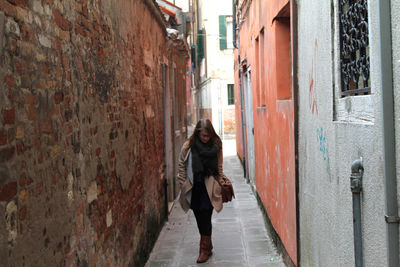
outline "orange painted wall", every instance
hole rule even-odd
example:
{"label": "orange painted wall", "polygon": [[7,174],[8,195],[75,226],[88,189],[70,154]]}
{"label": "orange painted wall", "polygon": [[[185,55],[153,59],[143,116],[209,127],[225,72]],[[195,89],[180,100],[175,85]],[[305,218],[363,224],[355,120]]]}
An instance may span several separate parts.
{"label": "orange painted wall", "polygon": [[[286,17],[290,15],[288,8],[290,4],[288,0],[265,1],[259,0],[252,0],[247,13],[245,6],[242,10],[242,17],[244,21],[240,26],[240,57],[247,60],[247,66],[251,68],[252,78],[254,132],[256,167],[256,188],[275,230],[278,234],[293,263],[297,264],[296,202],[295,157],[294,118],[294,104],[293,93],[290,87],[290,19],[274,19],[277,15]],[[237,134],[241,135],[240,100],[237,104]],[[235,72],[237,94],[240,98],[238,72]],[[237,147],[242,149],[242,139],[237,137]],[[235,67],[238,63],[236,55],[235,60]],[[243,151],[238,149],[238,153]]]}

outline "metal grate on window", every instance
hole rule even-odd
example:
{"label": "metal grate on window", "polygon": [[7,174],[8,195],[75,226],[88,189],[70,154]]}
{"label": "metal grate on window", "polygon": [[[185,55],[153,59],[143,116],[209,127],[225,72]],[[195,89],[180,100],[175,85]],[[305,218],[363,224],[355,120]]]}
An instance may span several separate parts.
{"label": "metal grate on window", "polygon": [[370,70],[369,47],[368,7],[368,0],[339,0],[340,35],[341,82],[342,86],[341,93],[342,97],[350,95],[361,95],[370,94]]}

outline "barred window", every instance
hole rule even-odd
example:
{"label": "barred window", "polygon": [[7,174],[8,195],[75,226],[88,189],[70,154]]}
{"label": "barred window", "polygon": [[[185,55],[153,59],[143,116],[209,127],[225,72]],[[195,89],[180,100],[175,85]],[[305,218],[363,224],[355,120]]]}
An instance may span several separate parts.
{"label": "barred window", "polygon": [[370,70],[369,47],[368,7],[368,0],[339,0],[340,40],[340,46],[341,88],[341,96],[370,94]]}

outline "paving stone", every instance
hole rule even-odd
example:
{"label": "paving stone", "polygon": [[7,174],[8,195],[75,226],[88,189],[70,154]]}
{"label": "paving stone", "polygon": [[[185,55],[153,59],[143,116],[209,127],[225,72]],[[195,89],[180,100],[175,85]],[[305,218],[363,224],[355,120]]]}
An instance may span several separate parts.
{"label": "paving stone", "polygon": [[147,267],[168,267],[173,266],[173,262],[172,260],[169,260],[165,261],[148,261],[146,264]]}
{"label": "paving stone", "polygon": [[[197,266],[204,267],[285,267],[282,259],[272,241],[265,226],[264,218],[253,193],[249,185],[243,176],[243,171],[235,152],[229,150],[230,154],[226,154],[224,149],[224,171],[232,181],[236,196],[232,202],[225,203],[223,209],[220,213],[214,212],[212,217],[213,229],[212,239],[214,248],[213,254],[206,263],[196,264],[196,260],[198,256],[200,236],[198,232],[197,226],[192,210],[185,214],[181,208],[177,200],[169,216],[169,220],[164,226],[145,267],[193,267]],[[224,140],[224,148],[227,142],[234,142],[234,140]]]}
{"label": "paving stone", "polygon": [[249,258],[249,262],[250,266],[285,266],[281,258],[276,259],[275,256],[267,255],[269,256],[258,256],[254,257],[250,256]]}

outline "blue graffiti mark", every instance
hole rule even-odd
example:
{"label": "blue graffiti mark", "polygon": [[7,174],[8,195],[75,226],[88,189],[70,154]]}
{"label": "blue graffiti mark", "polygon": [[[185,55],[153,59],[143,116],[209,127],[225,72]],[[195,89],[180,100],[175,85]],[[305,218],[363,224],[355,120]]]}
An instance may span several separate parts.
{"label": "blue graffiti mark", "polygon": [[326,131],[325,133],[322,127],[318,129],[317,130],[317,139],[319,143],[320,147],[320,150],[322,154],[325,165],[326,170],[329,174],[329,153],[328,149],[326,135]]}

